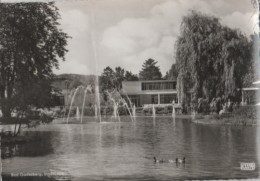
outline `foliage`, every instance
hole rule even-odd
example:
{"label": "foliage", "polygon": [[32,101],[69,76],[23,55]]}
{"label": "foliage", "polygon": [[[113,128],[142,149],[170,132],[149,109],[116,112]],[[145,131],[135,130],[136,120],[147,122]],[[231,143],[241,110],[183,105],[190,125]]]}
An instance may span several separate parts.
{"label": "foliage", "polygon": [[259,6],[259,0],[251,0],[251,2],[255,9],[256,8]]}
{"label": "foliage", "polygon": [[139,72],[139,76],[141,80],[160,80],[162,78],[162,74],[161,74],[159,66],[156,66],[156,65],[158,62],[150,58],[151,59],[146,60],[143,64],[142,66],[142,70]]}
{"label": "foliage", "polygon": [[102,82],[100,82],[102,90],[102,91],[109,90],[116,88],[115,81],[115,74],[114,70],[110,67],[109,66],[104,69],[102,75],[101,73],[100,81]]}
{"label": "foliage", "polygon": [[255,34],[251,36],[252,47],[253,56],[251,60],[251,61],[246,62],[248,63],[247,67],[247,71],[243,78],[243,87],[251,87],[253,86],[253,82],[258,81],[260,76],[259,75],[260,66],[258,58],[259,54],[258,49],[259,44],[257,43],[258,41],[258,36],[259,35]]}
{"label": "foliage", "polygon": [[185,106],[191,103],[194,104],[198,104],[198,99],[203,98],[206,102],[210,103],[213,98],[220,97],[224,99],[237,95],[237,90],[242,87],[244,76],[248,70],[248,64],[252,57],[252,48],[253,42],[251,41],[243,34],[238,30],[231,29],[225,26],[221,25],[218,18],[211,16],[205,15],[199,12],[191,11],[191,13],[183,18],[181,26],[181,34],[176,43],[176,60],[178,72],[177,82],[177,86],[180,102]]}
{"label": "foliage", "polygon": [[51,95],[51,91],[50,82],[53,76],[52,68],[54,67],[58,68],[58,61],[64,58],[66,51],[67,39],[68,35],[60,30],[58,20],[61,18],[54,3],[27,3],[3,4],[0,4],[0,94],[1,106],[4,116],[9,117],[13,109],[25,111],[31,106],[41,107],[49,105],[49,99]]}
{"label": "foliage", "polygon": [[138,81],[139,80],[138,76],[134,74],[130,71],[126,71],[125,74],[125,80],[128,81]]}
{"label": "foliage", "polygon": [[169,80],[176,80],[178,75],[178,69],[176,64],[172,64],[171,68],[166,74],[166,79]]}
{"label": "foliage", "polygon": [[122,87],[122,81],[126,80],[125,79],[125,70],[120,67],[116,67],[115,70],[115,86],[119,89],[123,88]]}
{"label": "foliage", "polygon": [[107,91],[111,91],[115,89],[118,91],[122,88],[122,82],[126,80],[127,81],[134,81],[139,80],[137,76],[138,75],[133,74],[129,71],[126,71],[120,67],[116,67],[115,70],[114,70],[109,66],[104,69],[100,79],[101,81],[101,88],[103,92],[109,90]]}

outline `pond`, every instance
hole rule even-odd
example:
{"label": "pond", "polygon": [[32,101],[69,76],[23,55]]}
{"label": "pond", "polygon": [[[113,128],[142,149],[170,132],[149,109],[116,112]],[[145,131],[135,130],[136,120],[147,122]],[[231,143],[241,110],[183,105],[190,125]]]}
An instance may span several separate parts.
{"label": "pond", "polygon": [[[75,181],[84,180],[163,180],[181,179],[250,178],[257,178],[259,175],[259,162],[257,154],[257,127],[253,127],[214,125],[203,125],[192,123],[189,119],[185,119],[166,117],[139,117],[133,122],[128,118],[121,118],[121,123],[116,120],[107,120],[106,122],[100,123],[91,118],[84,119],[83,124],[79,124],[79,122],[71,120],[70,124],[66,124],[61,120],[55,120],[52,124],[42,125],[35,128],[23,129],[22,135],[37,137],[41,138],[25,144],[4,146],[2,148],[2,156],[6,150],[12,150],[14,156],[9,158],[2,159],[2,173],[4,180],[71,180]],[[177,158],[186,158],[186,164],[164,163],[154,163],[153,156],[166,160],[174,160]],[[240,162],[253,162],[257,165],[255,171],[244,171],[240,170]]]}

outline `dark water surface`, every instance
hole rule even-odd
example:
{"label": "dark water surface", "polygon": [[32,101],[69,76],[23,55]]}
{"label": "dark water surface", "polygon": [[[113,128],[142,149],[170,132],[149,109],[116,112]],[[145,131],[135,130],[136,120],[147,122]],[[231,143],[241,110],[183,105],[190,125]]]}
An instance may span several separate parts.
{"label": "dark water surface", "polygon": [[[96,122],[85,122],[85,124],[61,124],[57,122],[47,125],[42,125],[36,128],[24,129],[23,134],[31,136],[41,137],[40,141],[35,141],[28,143],[7,148],[3,146],[2,151],[7,149],[13,151],[15,156],[11,158],[2,159],[2,164],[3,180],[24,180],[28,181],[33,180],[73,180],[77,181],[82,180],[161,180],[184,179],[212,179],[219,178],[223,179],[232,178],[255,178],[259,177],[259,161],[257,155],[257,127],[246,127],[238,126],[234,127],[217,125],[201,125],[193,123],[188,119],[158,118],[154,119],[150,117],[144,118],[136,118],[135,124],[128,119],[121,118],[121,122],[106,122],[101,124]],[[168,160],[178,158],[186,157],[186,164],[161,163],[154,164],[153,159],[154,156]],[[252,171],[240,171],[240,162],[252,162],[256,163],[256,170]]]}

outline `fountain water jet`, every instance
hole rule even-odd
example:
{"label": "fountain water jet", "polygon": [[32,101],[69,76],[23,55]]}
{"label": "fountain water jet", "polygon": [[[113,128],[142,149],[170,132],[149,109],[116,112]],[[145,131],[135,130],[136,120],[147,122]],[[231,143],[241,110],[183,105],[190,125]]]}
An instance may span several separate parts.
{"label": "fountain water jet", "polygon": [[[65,121],[66,115],[66,104],[64,107],[65,109],[63,117],[63,121]],[[72,100],[73,92],[72,90],[69,95],[69,101],[71,101]]]}
{"label": "fountain water jet", "polygon": [[193,120],[195,120],[196,117],[196,113],[195,109],[192,113],[192,115],[191,115]]}
{"label": "fountain water jet", "polygon": [[176,113],[175,108],[173,103],[172,116],[174,119],[176,117]]}
{"label": "fountain water jet", "polygon": [[99,88],[98,83],[99,85],[98,75],[96,79],[96,85],[97,83],[96,88],[96,92],[95,90],[96,94],[97,107],[95,103],[95,105],[97,110],[94,110],[98,113],[95,113],[96,117],[99,117],[99,122],[101,123],[102,122],[101,117],[101,110],[100,101]]}
{"label": "fountain water jet", "polygon": [[85,101],[86,95],[88,89],[87,87],[84,91],[84,95],[82,108],[81,117],[81,123],[82,125],[82,121],[84,114]]}
{"label": "fountain water jet", "polygon": [[69,117],[70,115],[73,102],[74,102],[75,96],[79,88],[78,86],[75,90],[75,92],[74,92],[72,97],[70,106],[67,118],[67,125],[68,123]]}
{"label": "fountain water jet", "polygon": [[155,117],[156,117],[156,112],[154,104],[153,103],[152,110],[152,116]]}
{"label": "fountain water jet", "polygon": [[76,109],[76,119],[79,120],[80,118],[80,114],[78,106]]}
{"label": "fountain water jet", "polygon": [[[123,101],[123,107],[124,105],[127,109],[130,115],[132,121],[134,121],[133,118],[133,116],[125,100],[121,98],[122,103]],[[131,103],[130,102],[130,104],[131,104]],[[132,110],[133,110],[133,109],[132,108]]]}
{"label": "fountain water jet", "polygon": [[[132,121],[135,121],[133,120],[133,116],[132,113],[133,109],[133,107],[131,112],[129,108],[129,107],[126,101],[120,96],[120,97],[119,101],[115,102],[117,101],[112,97],[112,93],[116,90],[113,90],[111,93],[107,91],[105,92],[107,93],[109,98],[113,103],[114,111],[113,110],[113,115],[116,119],[117,117],[120,122],[120,117],[118,111],[118,107],[119,103],[123,103],[123,107],[125,107],[129,113]],[[131,105],[131,101],[129,99],[128,97],[128,99],[130,102],[130,106]]]}
{"label": "fountain water jet", "polygon": [[98,116],[98,113],[97,106],[95,103],[94,110],[95,114],[95,118],[99,117]]}
{"label": "fountain water jet", "polygon": [[114,102],[114,108],[113,106],[114,110],[113,108],[113,114],[114,118],[117,118],[118,113],[117,110],[118,106],[116,102]]}
{"label": "fountain water jet", "polygon": [[135,119],[136,115],[136,108],[134,104],[132,111],[132,115]]}

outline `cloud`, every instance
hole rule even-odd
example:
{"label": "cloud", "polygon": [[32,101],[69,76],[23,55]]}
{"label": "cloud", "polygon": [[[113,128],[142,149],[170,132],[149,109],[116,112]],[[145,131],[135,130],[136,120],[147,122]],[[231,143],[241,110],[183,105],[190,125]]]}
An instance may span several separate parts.
{"label": "cloud", "polygon": [[66,62],[60,62],[60,69],[58,70],[55,69],[54,72],[58,74],[65,73],[72,73],[89,74],[93,72],[92,70],[95,69],[95,62],[91,61],[92,59],[91,44],[89,20],[88,16],[85,13],[78,9],[68,8],[70,9],[64,9],[60,10],[61,17],[60,24],[61,29],[65,32],[71,37],[68,41],[67,49],[70,51],[66,55]]}
{"label": "cloud", "polygon": [[[227,25],[233,28],[239,28],[248,34],[252,33],[252,22],[250,22],[250,17],[253,14],[249,12],[243,12],[238,10],[234,11],[236,6],[223,0],[212,1],[198,0],[189,1],[178,0],[174,1],[166,1],[162,3],[154,5],[149,11],[148,16],[140,18],[125,18],[116,24],[105,29],[101,41],[101,49],[105,52],[110,52],[105,55],[114,61],[106,63],[113,67],[120,65],[135,73],[138,73],[144,60],[150,58],[154,58],[160,64],[163,75],[168,70],[171,64],[175,62],[174,57],[174,45],[178,35],[181,21],[183,16],[187,14],[190,9],[199,11],[219,17],[222,19],[223,24]],[[232,10],[228,11],[227,6]]]}
{"label": "cloud", "polygon": [[75,59],[71,59],[66,61],[61,64],[60,65],[59,70],[55,70],[56,75],[57,74],[68,73],[85,74],[89,74],[87,73],[91,72],[91,69],[89,69],[86,63],[80,63],[80,61]]}
{"label": "cloud", "polygon": [[87,16],[81,11],[77,9],[70,9],[72,10],[60,11],[60,14],[62,18],[60,22],[62,26],[62,27],[69,35],[73,37],[80,36],[80,34],[85,33],[89,28],[89,21]]}
{"label": "cloud", "polygon": [[248,35],[252,34],[254,32],[258,32],[259,27],[258,24],[258,15],[256,14],[248,13],[244,13],[238,12],[236,11],[231,14],[227,15],[228,16],[223,17],[221,22],[226,25],[232,28],[236,28],[240,29],[240,30]]}

